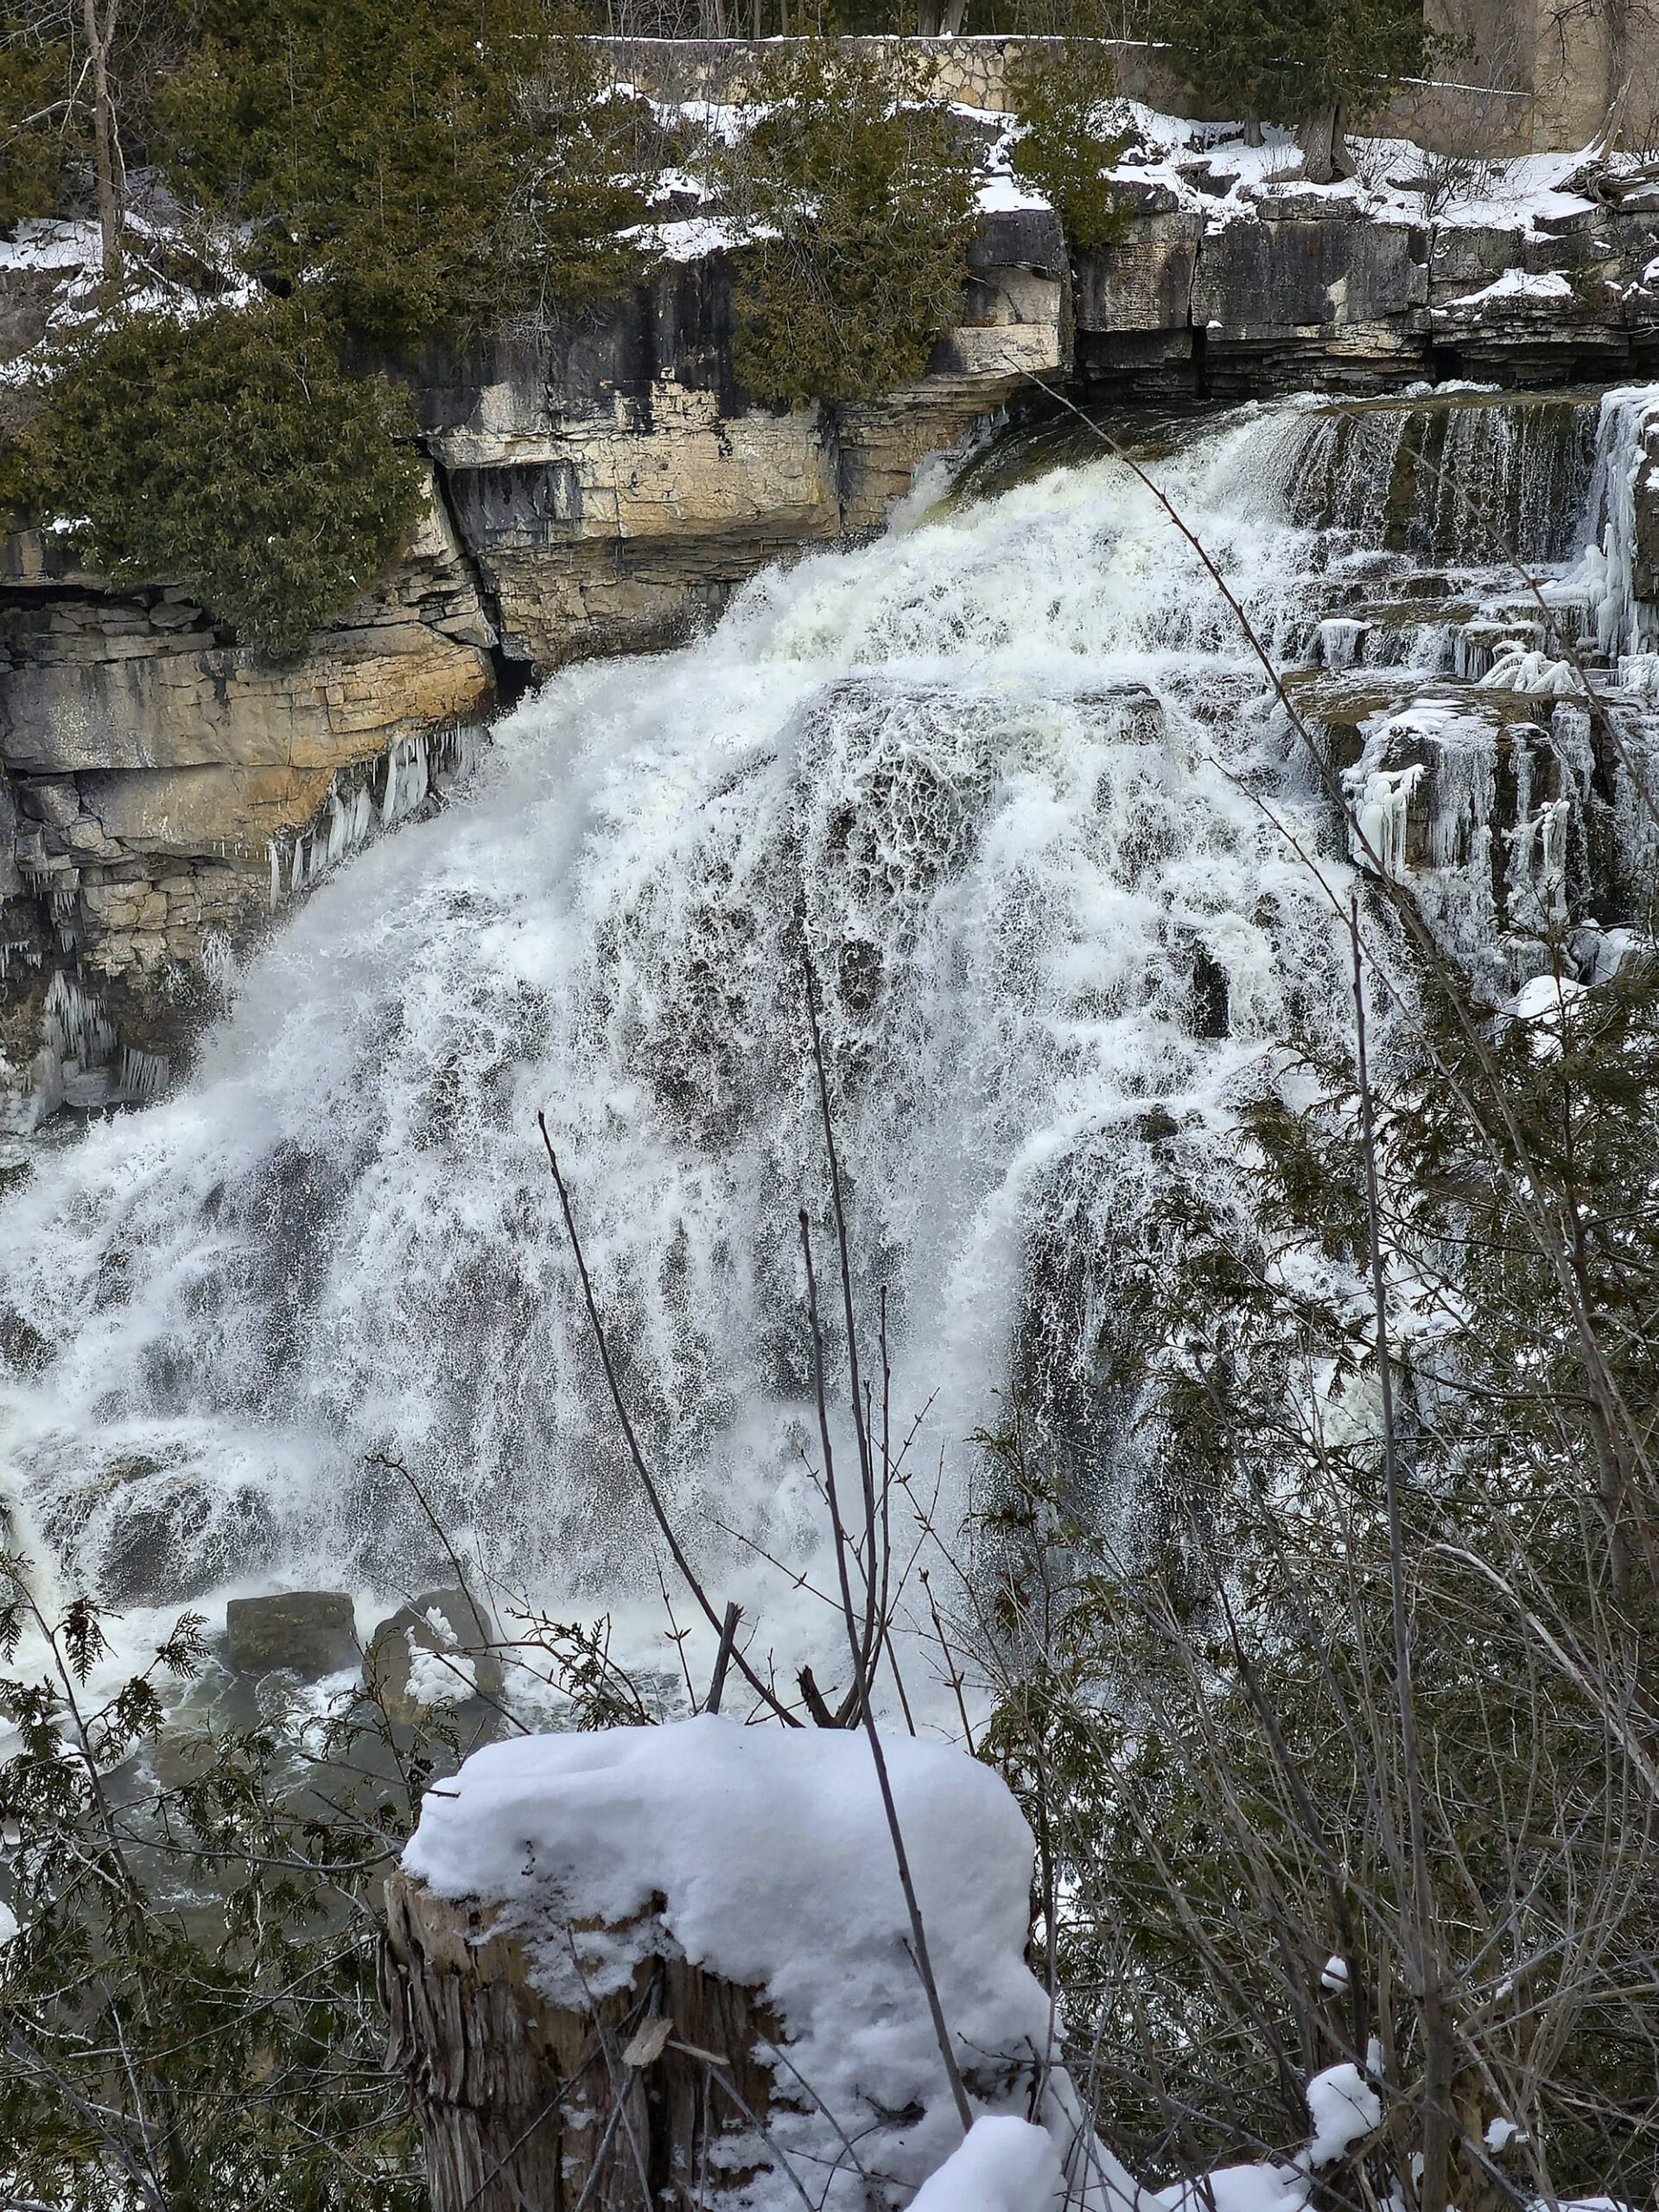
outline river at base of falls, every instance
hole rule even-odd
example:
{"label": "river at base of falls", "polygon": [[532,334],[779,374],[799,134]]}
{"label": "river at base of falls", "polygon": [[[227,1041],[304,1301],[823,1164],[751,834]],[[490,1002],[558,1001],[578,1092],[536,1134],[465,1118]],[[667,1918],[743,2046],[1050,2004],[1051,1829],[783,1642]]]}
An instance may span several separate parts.
{"label": "river at base of falls", "polygon": [[[896,1425],[926,1408],[911,1462],[944,1531],[958,1526],[976,1470],[972,1432],[998,1419],[1018,1353],[1065,1407],[1072,1478],[1096,1497],[1125,1494],[1124,1438],[1096,1387],[1116,1274],[1147,1256],[1153,1213],[1174,1178],[1221,1207],[1249,1208],[1235,1110],[1274,1075],[1273,1044],[1293,1025],[1345,1035],[1344,838],[1216,588],[1148,494],[1116,459],[1060,455],[1053,431],[982,463],[963,493],[859,551],[816,556],[754,578],[711,635],[675,653],[569,670],[502,722],[470,786],[437,817],[385,836],[313,892],[238,977],[235,1004],[175,1094],[44,1150],[0,1214],[0,1421],[16,1535],[27,1550],[129,1607],[271,1585],[407,1590],[440,1564],[418,1507],[379,1453],[406,1461],[449,1533],[511,1588],[591,1608],[654,1592],[658,1547],[601,1386],[536,1124],[542,1111],[563,1159],[626,1393],[688,1545],[781,1646],[810,1650],[823,1624],[791,1579],[812,1563],[822,1526],[797,1213],[810,1208],[827,1264],[824,1154],[805,1041],[804,953],[817,970],[860,1295],[872,1334],[876,1286],[887,1287]],[[1478,405],[1434,426],[1432,409],[1255,408],[1184,430],[1153,465],[1284,664],[1364,661],[1382,699],[1446,681],[1470,620],[1523,633],[1529,611],[1470,517],[1469,497],[1553,572],[1591,559],[1587,622],[1606,609],[1618,432],[1609,407]],[[1437,454],[1433,474],[1401,472],[1412,437]],[[1526,943],[1502,948],[1511,980],[1528,971]]]}

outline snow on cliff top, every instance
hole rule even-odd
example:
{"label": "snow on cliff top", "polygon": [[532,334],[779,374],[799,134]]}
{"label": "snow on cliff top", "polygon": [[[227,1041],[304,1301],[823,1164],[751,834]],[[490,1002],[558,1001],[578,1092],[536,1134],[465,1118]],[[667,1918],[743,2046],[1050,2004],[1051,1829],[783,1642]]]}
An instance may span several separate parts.
{"label": "snow on cliff top", "polygon": [[[472,1755],[443,1794],[428,1795],[403,1864],[442,1895],[498,1902],[549,2001],[569,2004],[625,1984],[654,1942],[651,1922],[616,1933],[662,1897],[658,1923],[691,1961],[734,1982],[763,1989],[785,2026],[788,2059],[777,2066],[778,2101],[804,2105],[799,2080],[833,2113],[867,2163],[914,2185],[957,2148],[961,2133],[909,1947],[909,1927],[868,1741],[861,1732],[752,1728],[707,1715],[658,1727],[541,1736],[493,1744]],[[1021,2111],[1052,2039],[1048,1999],[1023,1961],[1033,1853],[1031,1833],[1007,1787],[985,1764],[943,1743],[895,1735],[886,1742],[893,1785],[944,2007],[971,2093],[991,2110]],[[779,2148],[810,2162],[838,2155],[822,2113],[811,2107],[774,2115]],[[1061,2082],[1052,2096],[1055,2139],[1069,2144],[1076,2111]],[[577,1920],[605,1924],[577,1937],[579,1967],[568,1929]]]}

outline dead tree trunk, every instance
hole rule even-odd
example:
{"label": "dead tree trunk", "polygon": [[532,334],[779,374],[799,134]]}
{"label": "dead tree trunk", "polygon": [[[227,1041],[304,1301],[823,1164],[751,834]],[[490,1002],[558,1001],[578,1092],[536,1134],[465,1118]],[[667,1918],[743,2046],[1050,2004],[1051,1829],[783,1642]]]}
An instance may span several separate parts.
{"label": "dead tree trunk", "polygon": [[[532,1986],[523,1946],[491,1929],[492,1909],[473,1901],[450,1903],[401,1874],[387,1883],[388,1931],[382,1955],[381,1986],[391,2019],[388,2064],[404,2074],[422,2130],[433,2212],[652,2212],[675,2204],[704,2212],[712,2186],[737,2187],[766,2161],[764,2140],[772,2083],[770,2070],[754,2054],[758,2038],[778,2039],[778,2024],[751,1990],[721,1981],[670,1954],[676,1947],[658,1930],[660,1948],[640,1961],[627,1987],[570,2010],[548,2002]],[[558,1941],[551,1927],[537,1931],[538,1947]]]}
{"label": "dead tree trunk", "polygon": [[102,274],[108,280],[119,275],[121,260],[121,162],[108,71],[109,58],[118,17],[118,0],[111,0],[100,26],[95,0],[83,0],[84,28],[89,50],[93,83],[94,160],[100,232]]}

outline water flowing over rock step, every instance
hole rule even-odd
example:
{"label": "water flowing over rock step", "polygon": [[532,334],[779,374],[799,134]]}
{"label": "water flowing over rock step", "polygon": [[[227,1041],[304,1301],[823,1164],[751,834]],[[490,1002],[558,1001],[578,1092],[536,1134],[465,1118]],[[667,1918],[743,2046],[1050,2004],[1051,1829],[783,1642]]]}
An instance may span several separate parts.
{"label": "water flowing over rock step", "polygon": [[[570,648],[560,621],[576,620],[585,652],[656,636],[664,609],[723,604],[733,581],[713,572],[715,507],[762,463],[721,449],[720,424],[686,397],[709,445],[710,512],[698,519],[700,471],[661,420],[627,435],[667,442],[656,458],[680,538],[628,529],[632,574],[598,539],[582,550],[582,475],[575,461],[448,466],[444,501],[434,496],[410,559],[359,615],[308,645],[296,669],[260,670],[245,652],[213,645],[202,615],[165,591],[133,607],[92,589],[62,607],[43,569],[17,592],[8,704],[16,896],[8,908],[4,1041],[14,1071],[8,1112],[26,1125],[64,1104],[84,1109],[154,1096],[213,999],[230,955],[276,906],[465,774],[476,753],[470,723],[492,698],[488,624],[462,536],[476,549],[496,610],[524,603],[518,647],[556,659]],[[1505,646],[1535,654],[1530,683],[1558,686],[1535,607],[1497,605],[1488,578],[1475,597],[1436,563],[1478,563],[1507,545],[1522,559],[1558,563],[1575,548],[1594,474],[1601,407],[1596,396],[1459,393],[1313,408],[1294,432],[1266,442],[1291,519],[1344,544],[1316,639],[1280,636],[1289,658],[1421,663],[1433,627],[1450,636],[1450,672],[1480,681]],[[1632,458],[1626,560],[1632,600],[1651,594],[1659,525],[1643,474]],[[440,434],[473,454],[528,374],[521,363],[502,386],[481,387],[462,426]],[[901,458],[941,431],[935,392],[899,442]],[[907,459],[891,478],[860,494],[871,514],[908,474]],[[863,512],[823,496],[802,527]],[[783,550],[766,534],[741,542],[740,565]],[[779,453],[808,420],[766,417]],[[872,452],[868,425],[843,425],[844,450]],[[981,473],[988,484],[1010,467],[994,452]],[[1176,446],[1204,431],[1192,422],[1172,426]],[[1042,433],[1047,461],[1063,449]]]}
{"label": "water flowing over rock step", "polygon": [[[0,1225],[3,1415],[18,1540],[136,1608],[272,1580],[419,1590],[446,1572],[385,1455],[401,1452],[454,1540],[500,1563],[512,1587],[611,1595],[650,1572],[633,1474],[614,1446],[534,1129],[538,1110],[574,1165],[581,1217],[625,1328],[627,1383],[668,1494],[740,1604],[773,1572],[721,1529],[743,1529],[785,1562],[779,1602],[813,1663],[812,1628],[789,1592],[800,1529],[798,1425],[810,1391],[792,1226],[823,1155],[802,1068],[801,942],[817,971],[861,1292],[887,1286],[896,1406],[932,1403],[950,1483],[995,1391],[1024,1388],[1070,1478],[1130,1484],[1155,1438],[1124,1423],[1134,1315],[1160,1280],[1160,1223],[1252,1204],[1238,1107],[1293,1032],[1341,1050],[1351,1018],[1340,899],[1343,832],[1211,579],[1134,475],[1096,448],[1083,466],[1034,429],[997,460],[922,526],[761,574],[703,638],[649,661],[572,666],[518,709],[451,804],[326,874],[334,828],[279,855],[278,889],[325,873],[241,970],[232,1005],[174,1095],[35,1151]],[[1628,944],[1654,846],[1627,772],[1560,672],[1560,645],[1493,541],[1471,543],[1462,506],[1399,488],[1400,454],[1423,451],[1500,517],[1516,516],[1540,452],[1554,454],[1531,563],[1547,607],[1618,707],[1635,764],[1656,744],[1656,622],[1644,537],[1656,395],[1624,395],[1548,410],[1472,395],[1473,429],[1442,399],[1357,410],[1280,403],[1152,429],[1157,470],[1334,750],[1374,853],[1411,887],[1495,1013],[1563,953],[1588,982]]]}

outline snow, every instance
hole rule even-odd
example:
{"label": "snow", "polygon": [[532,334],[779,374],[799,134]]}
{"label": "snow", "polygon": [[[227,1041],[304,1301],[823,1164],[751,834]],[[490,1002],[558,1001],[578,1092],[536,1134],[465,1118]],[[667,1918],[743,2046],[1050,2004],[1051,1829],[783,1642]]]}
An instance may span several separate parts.
{"label": "snow", "polygon": [[[1146,2193],[1091,2135],[1067,2075],[1052,2059],[1056,2028],[1045,1993],[1024,1963],[1033,1840],[1014,1800],[993,1770],[948,1744],[898,1734],[882,1739],[946,2018],[977,2118],[963,2139],[910,1949],[910,1932],[868,1740],[858,1732],[774,1729],[707,1715],[662,1726],[521,1738],[486,1746],[426,1801],[403,1865],[441,1895],[494,1905],[492,1926],[523,1944],[533,1983],[551,2003],[579,2008],[630,1983],[642,1959],[681,1954],[722,1979],[761,1991],[782,2024],[767,2143],[779,2161],[836,2172],[825,2202],[846,2212],[862,2201],[861,2176],[840,2167],[848,2139],[859,2143],[862,2165],[919,2190],[918,2212],[1045,2212],[1071,2192],[1103,2212],[1302,2212],[1317,2169],[1342,2158],[1380,2124],[1378,2089],[1351,2062],[1325,2069],[1306,2086],[1312,2133],[1294,2159],[1235,2166]],[[785,2172],[766,2168],[747,2201],[761,2212],[796,2201]],[[1027,2116],[1038,2075],[1046,2075],[1035,2124]]]}
{"label": "snow", "polygon": [[1495,2116],[1489,2123],[1484,2133],[1485,2146],[1495,2153],[1502,2153],[1513,2142],[1524,2142],[1528,2138],[1514,2120],[1503,2116]]}
{"label": "snow", "polygon": [[0,1949],[3,1949],[14,1940],[19,1931],[19,1923],[14,1912],[3,1902],[0,1902]]}
{"label": "snow", "polygon": [[1304,2153],[1309,2165],[1317,2168],[1340,2158],[1381,2123],[1381,2098],[1354,2063],[1349,2061],[1324,2070],[1308,2083],[1305,2094],[1315,2129]]}
{"label": "snow", "polygon": [[100,232],[96,223],[28,219],[17,224],[15,241],[0,240],[0,270],[78,270],[98,260],[100,251]]}
{"label": "snow", "polygon": [[1558,1021],[1567,1007],[1582,994],[1586,987],[1571,977],[1548,973],[1529,979],[1508,1002],[1503,1010],[1516,1021],[1553,1024]]}
{"label": "snow", "polygon": [[1567,276],[1559,271],[1532,274],[1511,266],[1486,286],[1446,302],[1448,308],[1461,308],[1504,299],[1525,298],[1543,301],[1559,301],[1572,297],[1572,287]]}
{"label": "snow", "polygon": [[1049,211],[1051,204],[1046,198],[1020,184],[1012,175],[994,175],[978,187],[976,198],[980,211],[986,213],[1025,211]]}
{"label": "snow", "polygon": [[477,1663],[460,1652],[460,1637],[440,1608],[429,1608],[425,1617],[430,1640],[423,1640],[419,1630],[406,1630],[410,1662],[408,1686],[410,1697],[427,1709],[441,1709],[459,1705],[477,1692]]}
{"label": "snow", "polygon": [[1580,696],[1584,686],[1573,664],[1535,649],[1529,649],[1516,640],[1509,640],[1497,649],[1491,669],[1478,680],[1477,689],[1511,690],[1533,696]]}
{"label": "snow", "polygon": [[1302,2212],[1313,2196],[1313,2171],[1344,2156],[1381,2124],[1382,2108],[1378,2091],[1355,2064],[1349,2061],[1324,2070],[1308,2083],[1305,2094],[1313,2128],[1311,2137],[1292,2162],[1272,2160],[1218,2168],[1197,2179],[1183,2181],[1143,2197],[1143,2203],[1167,2212]]}
{"label": "snow", "polygon": [[750,238],[776,234],[762,228],[747,226],[728,217],[693,216],[658,224],[636,226],[620,234],[647,251],[675,263],[696,262],[718,251],[732,250]]}
{"label": "snow", "polygon": [[1320,1980],[1321,1986],[1328,1993],[1338,1994],[1346,1991],[1350,1984],[1350,1970],[1346,1960],[1339,1955],[1332,1955],[1327,1960],[1321,1972]]}
{"label": "snow", "polygon": [[1307,2175],[1294,2166],[1263,2162],[1217,2168],[1200,2177],[1175,2183],[1150,2196],[1145,2202],[1166,2212],[1300,2212],[1308,2198]]}
{"label": "snow", "polygon": [[[442,1895],[495,1902],[548,2001],[572,2005],[627,1984],[638,1961],[667,1940],[719,1977],[764,1991],[785,2027],[789,2063],[779,2067],[772,2136],[785,2157],[837,2161],[840,2140],[795,2084],[803,2078],[874,2164],[912,2186],[938,2169],[960,2142],[960,2127],[909,1948],[910,1930],[868,1742],[860,1732],[753,1728],[706,1714],[658,1727],[532,1737],[493,1744],[472,1755],[442,1795],[429,1795],[403,1863]],[[1022,2111],[1053,2031],[1048,1999],[1024,1962],[1033,1855],[1032,1834],[1005,1784],[983,1764],[940,1742],[896,1735],[885,1740],[892,1782],[945,2012],[969,2087],[980,2105]],[[1064,2149],[1076,2134],[1077,2105],[1063,2075],[1054,2075],[1043,2117]],[[1005,2171],[1001,2139],[988,2169],[976,2151],[968,2172]],[[778,2203],[791,2196],[779,2176]]]}
{"label": "snow", "polygon": [[1039,2212],[1065,2200],[1065,2176],[1048,2132],[1015,2116],[979,2117],[957,2150],[929,2177],[913,2200],[909,2212]]}

